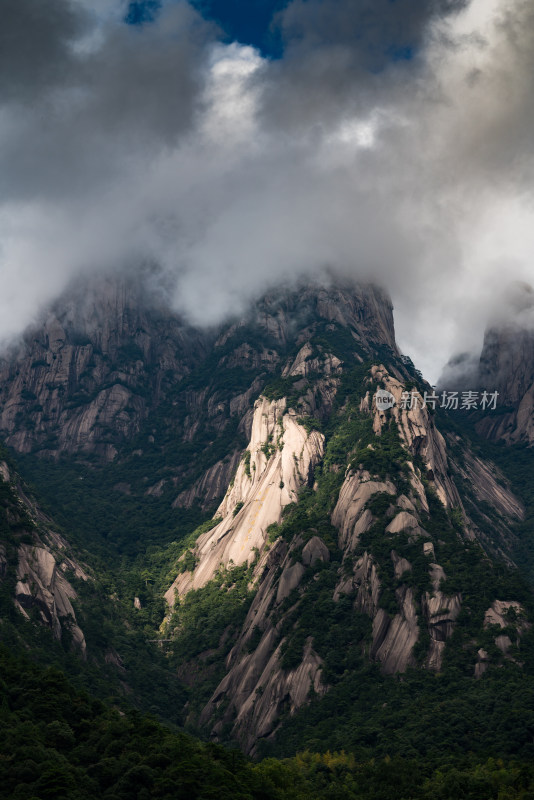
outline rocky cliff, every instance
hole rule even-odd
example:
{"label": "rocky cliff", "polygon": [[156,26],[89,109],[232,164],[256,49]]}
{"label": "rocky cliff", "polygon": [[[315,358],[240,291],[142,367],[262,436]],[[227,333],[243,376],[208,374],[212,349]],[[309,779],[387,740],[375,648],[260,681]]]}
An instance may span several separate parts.
{"label": "rocky cliff", "polygon": [[[410,409],[402,409],[402,396],[407,384],[402,380],[403,362],[362,366],[356,372],[326,350],[310,371],[319,387],[333,379],[318,408],[327,408],[327,437],[315,429],[310,407],[298,393],[272,402],[263,397],[256,401],[249,445],[216,515],[222,521],[198,539],[189,566],[179,574],[165,597],[169,604],[206,584],[219,568],[248,563],[255,596],[225,662],[225,675],[200,715],[200,722],[218,738],[227,727],[249,752],[254,752],[260,739],[274,737],[284,715],[292,715],[313,698],[326,694],[333,679],[322,625],[347,613],[346,630],[352,633],[353,617],[369,619],[368,634],[356,636],[358,647],[388,675],[416,666],[439,672],[442,668],[445,652],[463,608],[463,584],[451,573],[451,554],[476,551],[485,534],[469,517],[453,477],[455,467],[449,459],[446,440],[436,427],[431,411],[420,402]],[[522,515],[521,504],[486,464],[470,462],[477,475],[478,488],[505,526]],[[283,374],[305,375],[314,350],[305,342],[296,358],[286,365]],[[392,394],[396,403],[390,411],[378,410],[374,398],[378,386]],[[476,637],[470,644],[472,675],[482,675]],[[179,636],[171,615],[165,627],[165,636]],[[298,418],[294,406],[306,407],[305,415]],[[526,619],[522,605],[517,618]],[[518,623],[514,639],[522,634]],[[515,603],[513,597],[498,602]],[[506,658],[509,647],[499,651]]]}
{"label": "rocky cliff", "polygon": [[534,444],[534,329],[523,329],[513,323],[502,327],[489,329],[486,333],[479,366],[479,384],[490,391],[499,391],[499,414],[485,418],[478,423],[477,430],[490,439],[503,440],[508,444],[523,442]]}
{"label": "rocky cliff", "polygon": [[165,390],[165,376],[172,372],[173,381],[178,381],[188,374],[198,359],[206,353],[207,341],[198,331],[192,332],[138,284],[121,279],[103,279],[76,285],[48,311],[42,323],[26,333],[23,341],[0,362],[0,431],[9,445],[22,454],[37,450],[41,455],[56,457],[60,454],[95,454],[104,460],[114,460],[121,444],[135,435],[153,407],[158,404]]}
{"label": "rocky cliff", "polygon": [[[37,451],[42,455],[93,453],[104,459],[113,460],[124,443],[132,439],[149,417],[172,395],[174,407],[182,411],[185,440],[193,439],[199,424],[197,409],[200,404],[219,432],[224,423],[220,417],[243,411],[258,394],[257,377],[274,372],[285,351],[325,322],[351,331],[364,347],[383,343],[395,349],[391,305],[384,293],[374,287],[318,288],[272,293],[262,299],[246,318],[233,321],[212,332],[190,328],[152,293],[144,282],[102,278],[75,286],[50,309],[40,325],[27,332],[22,342],[0,361],[0,433],[11,447],[22,453]],[[228,372],[240,370],[249,374],[242,391],[210,391],[209,370],[215,367]],[[205,380],[193,388],[185,381],[206,367]]]}
{"label": "rocky cliff", "polygon": [[[190,686],[189,720],[217,739],[236,738],[248,752],[256,752],[260,741],[274,738],[286,722],[370,664],[387,676],[406,672],[411,666],[434,674],[459,661],[472,679],[507,663],[520,664],[519,647],[531,621],[524,597],[495,565],[497,557],[513,563],[511,542],[525,509],[495,466],[476,452],[421,400],[430,388],[395,345],[391,303],[379,288],[359,285],[307,286],[268,293],[245,316],[208,331],[194,331],[168,309],[128,283],[112,281],[64,300],[2,365],[1,425],[12,447],[27,455],[44,487],[51,457],[71,481],[68,465],[84,461],[85,497],[105,540],[116,510],[101,511],[110,494],[128,501],[121,531],[134,557],[144,552],[152,568],[136,565],[128,607],[148,626],[162,622],[160,581],[164,580],[166,610],[158,640],[170,666]],[[38,532],[17,544],[17,603],[41,609],[57,636],[70,612],[72,596],[49,538]],[[190,508],[214,514],[195,540],[181,541]],[[180,643],[201,640],[201,624],[210,629],[209,645],[191,655]],[[376,390],[388,392],[394,402],[387,411],[376,406]],[[69,505],[69,524],[86,526],[85,513]],[[402,403],[406,392],[418,401],[409,408]],[[140,528],[140,508],[150,512]],[[218,610],[230,607],[236,620]]]}
{"label": "rocky cliff", "polygon": [[285,410],[286,400],[270,401],[261,396],[255,405],[249,445],[243,456],[230,486],[215,516],[222,521],[198,539],[194,551],[198,566],[191,573],[185,572],[178,576],[166,595],[167,602],[172,605],[175,591],[179,596],[202,586],[213,577],[218,568],[232,564],[238,566],[254,558],[254,553],[262,550],[267,540],[269,526],[280,523],[284,507],[297,500],[300,487],[313,483],[314,468],[322,458],[324,446],[324,436],[316,431],[308,431],[299,422],[294,409]]}
{"label": "rocky cliff", "polygon": [[498,401],[495,409],[476,421],[477,431],[487,439],[506,443],[507,445],[525,443],[531,446],[534,442],[534,290],[529,284],[516,283],[504,289],[501,307],[494,312],[494,318],[485,333],[482,350],[479,357],[464,355],[452,360],[445,370],[441,381],[445,388],[498,392]]}
{"label": "rocky cliff", "polygon": [[[301,396],[299,412],[326,415],[334,393],[339,357],[326,356],[321,343],[325,334],[336,337],[342,350],[357,349],[361,358],[382,348],[396,352],[391,304],[385,293],[376,287],[356,285],[310,286],[274,291],[264,297],[242,318],[230,320],[215,330],[197,330],[187,325],[151,289],[153,275],[134,281],[123,278],[93,280],[75,286],[50,309],[40,325],[27,332],[23,341],[0,361],[0,434],[17,452],[40,458],[87,463],[96,471],[111,463],[121,465],[120,475],[112,482],[116,490],[138,498],[141,504],[149,496],[163,508],[213,510],[224,495],[250,433],[254,403],[266,385],[272,397],[281,397],[292,384]],[[103,471],[98,504],[108,491],[109,476]],[[319,384],[313,377],[319,368],[323,376]]]}
{"label": "rocky cliff", "polygon": [[65,538],[54,529],[53,524],[26,492],[16,472],[5,460],[0,460],[0,510],[1,532],[0,557],[0,577],[15,606],[28,623],[35,618],[50,629],[57,640],[70,641],[84,658],[86,653],[85,636],[78,624],[72,602],[77,596],[71,582],[71,575],[82,581],[90,580],[86,570],[74,557]]}

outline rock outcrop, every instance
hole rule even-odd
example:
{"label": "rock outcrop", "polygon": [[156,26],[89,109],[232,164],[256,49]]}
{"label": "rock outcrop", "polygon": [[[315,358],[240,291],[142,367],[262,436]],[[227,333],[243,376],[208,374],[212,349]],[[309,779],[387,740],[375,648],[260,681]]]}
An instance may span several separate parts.
{"label": "rock outcrop", "polygon": [[68,630],[76,647],[85,655],[86,651],[85,637],[81,629],[76,623],[76,617],[71,601],[78,596],[66,578],[52,553],[46,547],[22,544],[18,549],[17,580],[15,591],[15,604],[23,614],[29,609],[37,608],[43,622],[51,628],[56,639],[61,639],[64,630]]}
{"label": "rock outcrop", "polygon": [[220,523],[197,540],[194,552],[197,564],[192,573],[181,573],[165,595],[167,602],[172,605],[175,593],[181,595],[193,588],[199,588],[212,578],[220,566],[239,565],[251,561],[256,551],[261,552],[267,540],[269,526],[280,523],[283,509],[286,505],[297,500],[300,487],[313,483],[313,470],[323,455],[324,436],[316,431],[307,431],[298,421],[296,413],[293,409],[286,410],[286,400],[270,401],[261,396],[255,405],[250,441],[232,483],[214,517],[223,517]]}
{"label": "rock outcrop", "polygon": [[430,649],[426,661],[427,668],[437,670],[441,669],[446,642],[454,631],[455,624],[462,608],[462,597],[459,592],[449,596],[440,590],[441,582],[446,580],[446,575],[441,565],[434,563],[430,563],[430,575],[433,588],[432,592],[426,592],[422,598],[422,610],[426,619],[430,636]]}
{"label": "rock outcrop", "polygon": [[485,336],[478,372],[478,385],[491,392],[499,391],[499,415],[485,415],[477,424],[477,430],[488,438],[504,440],[508,444],[520,442],[534,443],[534,329],[522,329],[513,323],[502,327],[489,329]]}
{"label": "rock outcrop", "polygon": [[[247,751],[254,753],[259,739],[275,737],[283,712],[294,713],[314,694],[328,692],[323,660],[316,648],[313,634],[299,640],[299,611],[322,567],[331,564],[331,550],[315,529],[303,529],[289,540],[278,538],[283,508],[298,499],[299,487],[317,488],[313,473],[323,458],[325,438],[287,406],[287,399],[271,400],[261,397],[255,402],[250,442],[216,515],[223,520],[199,538],[193,552],[194,569],[180,573],[165,596],[171,607],[176,597],[206,585],[220,566],[250,565],[255,596],[225,663],[225,675],[202,712],[200,721],[216,739],[229,729]],[[400,673],[417,666],[440,672],[448,643],[456,628],[463,604],[461,591],[447,591],[447,576],[436,555],[444,544],[431,528],[429,491],[446,512],[455,513],[459,529],[449,533],[460,548],[475,535],[454,480],[446,443],[429,412],[420,402],[410,409],[401,407],[405,384],[382,364],[370,368],[366,380],[389,390],[397,402],[390,411],[381,412],[368,391],[360,402],[359,413],[369,417],[377,441],[367,446],[379,450],[382,435],[394,425],[404,454],[399,477],[392,464],[387,475],[379,476],[352,458],[344,474],[331,515],[343,561],[336,569],[337,581],[331,596],[336,605],[350,601],[355,613],[370,617],[370,639],[363,647],[368,657],[378,662],[384,674]],[[324,354],[316,364],[313,349],[304,343],[284,371],[285,376],[297,378],[314,373],[316,385],[332,380],[333,398],[338,390],[342,365]],[[464,463],[482,478],[479,490],[502,518],[521,515],[521,506],[488,465],[474,457]],[[415,584],[412,562],[401,552],[407,545],[416,560],[425,559],[428,579]],[[365,544],[367,535],[381,536],[380,552],[388,552],[389,564],[381,562]],[[331,409],[333,400],[326,392],[319,402]],[[504,633],[496,646],[508,650]],[[294,648],[290,663],[285,660],[288,646]],[[274,543],[269,546],[268,527],[271,532]],[[385,574],[393,575],[386,588]]]}
{"label": "rock outcrop", "polygon": [[[226,458],[216,463],[206,471],[200,480],[196,482],[189,488],[182,491],[172,503],[172,508],[191,508],[196,502],[203,511],[210,509],[213,505],[226,491],[227,487],[236,471],[241,455],[239,451],[234,451]],[[154,494],[163,490],[161,483],[150,488],[147,493]]]}
{"label": "rock outcrop", "polygon": [[380,481],[372,480],[369,472],[361,469],[353,473],[349,472],[340,490],[339,497],[332,516],[332,523],[340,532],[339,544],[343,549],[352,550],[356,547],[360,535],[371,527],[373,520],[372,513],[365,507],[369,500],[376,494],[385,492],[395,497],[397,489],[391,481]]}
{"label": "rock outcrop", "polygon": [[[41,622],[50,628],[55,638],[61,640],[68,636],[73,646],[84,658],[86,654],[85,636],[77,622],[72,602],[78,596],[68,578],[69,572],[82,581],[90,580],[86,570],[73,556],[64,538],[53,529],[51,521],[25,492],[17,476],[5,462],[0,462],[0,481],[6,490],[0,511],[12,532],[0,547],[0,579],[7,580],[11,578],[14,585],[13,600],[16,607],[28,621],[32,610],[37,610]],[[14,564],[11,577],[9,563]]]}
{"label": "rock outcrop", "polygon": [[[528,622],[526,611],[522,604],[516,601],[505,601],[495,600],[485,613],[484,618],[484,629],[501,629],[507,633],[497,633],[493,641],[506,660],[516,661],[509,652],[513,645],[519,646],[522,635],[532,627],[532,623]],[[478,653],[478,658],[475,668],[475,677],[479,678],[485,673],[491,662],[487,651],[480,649]]]}
{"label": "rock outcrop", "polygon": [[381,663],[383,670],[387,675],[405,671],[408,666],[414,666],[416,662],[412,652],[413,648],[419,637],[419,627],[412,588],[400,587],[396,593],[400,611],[391,618],[383,608],[378,609],[373,620],[373,640],[371,655]]}
{"label": "rock outcrop", "polygon": [[[328,549],[318,537],[311,537],[301,550],[302,561],[294,561],[296,551],[281,540],[261,556],[255,570],[257,591],[236,643],[229,654],[226,663],[227,673],[201,714],[201,724],[210,725],[213,736],[218,736],[225,725],[231,724],[235,736],[248,752],[254,753],[258,739],[273,737],[280,723],[280,716],[285,710],[291,714],[307,702],[312,691],[321,696],[327,689],[322,680],[322,661],[314,649],[312,636],[304,641],[302,657],[296,667],[288,669],[283,666],[283,651],[286,638],[281,635],[283,620],[277,622],[273,614],[300,585],[306,571],[306,567],[329,559]],[[250,650],[250,643],[259,631],[259,640],[254,649]]]}
{"label": "rock outcrop", "polygon": [[[415,391],[416,403],[411,403],[412,408],[403,408],[404,385],[381,365],[370,370],[371,376],[394,397],[395,403],[389,411],[380,411],[367,393],[361,405],[362,411],[373,415],[373,428],[378,437],[392,418],[396,423],[400,438],[411,459],[418,458],[424,463],[424,477],[411,460],[407,462],[410,495],[402,494],[390,479],[378,481],[367,470],[348,468],[331,520],[339,532],[339,546],[346,554],[356,549],[361,536],[375,524],[376,520],[369,506],[376,495],[392,496],[383,527],[383,537],[405,534],[412,543],[420,540],[423,553],[427,558],[435,559],[434,544],[424,527],[429,505],[422,478],[434,489],[445,508],[460,510],[466,539],[473,538],[470,521],[466,514],[457,488],[452,478],[445,439],[436,428],[428,409],[421,401],[421,395]],[[461,593],[446,595],[440,588],[447,575],[439,564],[429,562],[429,575],[433,589],[415,598],[410,587],[402,584],[394,591],[398,613],[390,614],[380,607],[381,585],[378,566],[367,551],[355,563],[352,576],[340,579],[334,595],[336,599],[344,594],[353,595],[355,608],[369,615],[373,621],[371,656],[377,659],[386,673],[401,672],[414,663],[413,648],[419,638],[420,626],[424,625],[430,637],[430,647],[425,660],[427,668],[441,670],[446,642],[452,634],[462,606]],[[506,520],[522,518],[522,506],[503,483],[498,483],[498,472],[469,453],[466,457],[464,468],[477,478],[476,492]],[[391,549],[395,578],[399,580],[412,569],[410,562]],[[420,608],[419,620],[416,610],[416,599]]]}
{"label": "rock outcrop", "polygon": [[[431,481],[439,498],[446,507],[460,507],[461,502],[458,490],[449,476],[449,471],[445,440],[436,427],[429,412],[429,406],[423,404],[423,398],[419,392],[412,392],[409,407],[404,408],[403,397],[407,392],[404,383],[389,374],[383,365],[371,369],[372,377],[383,385],[384,389],[393,395],[395,403],[390,412],[398,426],[400,437],[412,456],[422,457],[426,467],[426,478]],[[380,433],[386,419],[386,412],[380,410],[373,404],[375,432]],[[417,489],[418,496],[423,501],[421,490]]]}
{"label": "rock outcrop", "polygon": [[529,284],[518,282],[510,286],[503,292],[501,307],[495,311],[493,321],[486,331],[480,357],[466,359],[461,356],[451,363],[445,371],[441,383],[447,388],[473,390],[481,392],[498,393],[498,399],[495,407],[485,411],[476,422],[476,430],[488,439],[503,441],[507,444],[527,443],[531,446],[534,442],[534,289]]}
{"label": "rock outcrop", "polygon": [[151,302],[141,285],[121,279],[100,279],[76,286],[51,309],[42,325],[27,333],[22,344],[0,363],[0,432],[10,446],[23,454],[37,450],[43,455],[93,453],[106,460],[114,460],[121,443],[136,435],[154,403],[160,402],[164,387],[164,375],[171,369],[175,381],[188,375],[196,360],[206,354],[206,337],[197,331],[193,332],[172,314]]}

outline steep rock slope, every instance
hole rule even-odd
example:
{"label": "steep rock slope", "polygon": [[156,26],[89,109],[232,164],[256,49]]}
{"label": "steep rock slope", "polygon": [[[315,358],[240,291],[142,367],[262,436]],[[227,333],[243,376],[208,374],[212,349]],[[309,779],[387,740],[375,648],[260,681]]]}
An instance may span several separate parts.
{"label": "steep rock slope", "polygon": [[166,595],[167,602],[172,605],[174,593],[183,594],[193,588],[199,588],[212,578],[220,566],[227,567],[230,563],[237,566],[250,561],[255,553],[265,546],[269,526],[280,523],[284,506],[298,499],[298,490],[313,481],[314,468],[323,456],[324,436],[316,431],[307,432],[298,422],[294,408],[285,413],[285,400],[271,401],[261,396],[255,405],[250,441],[230,487],[216,513],[221,522],[198,539],[193,553],[198,565],[191,573],[185,572],[178,576]]}
{"label": "steep rock slope", "polygon": [[501,327],[489,329],[486,333],[479,368],[479,384],[490,391],[499,391],[499,414],[485,418],[476,425],[479,432],[491,439],[504,441],[508,444],[523,442],[534,444],[534,330],[522,329],[513,324]]}
{"label": "steep rock slope", "polygon": [[[181,533],[199,522],[221,502],[250,435],[254,403],[262,392],[271,400],[297,393],[300,397],[298,412],[326,416],[335,393],[336,376],[344,351],[359,351],[361,359],[382,350],[395,351],[391,302],[383,291],[368,284],[308,285],[272,291],[250,308],[247,314],[208,331],[190,328],[150,290],[154,275],[138,282],[115,278],[77,285],[51,309],[43,324],[29,331],[20,347],[0,361],[0,429],[10,446],[23,455],[20,466],[46,499],[53,503],[77,486],[77,504],[70,504],[63,519],[90,537],[116,541],[118,547],[131,553],[140,548],[148,535],[163,543],[176,539],[176,519]],[[325,333],[338,341],[333,360],[323,349]],[[119,509],[130,521],[127,529],[118,522]],[[117,498],[117,511],[110,507],[110,486]],[[87,530],[87,520],[95,518],[96,530]],[[319,363],[323,379],[314,380]],[[93,516],[94,507],[110,511]],[[56,462],[46,470],[41,461]]]}
{"label": "steep rock slope", "polygon": [[492,441],[509,444],[534,444],[534,289],[526,283],[518,282],[505,288],[502,294],[501,306],[493,312],[494,318],[485,333],[482,350],[479,357],[462,354],[452,359],[445,369],[441,381],[445,388],[477,391],[498,392],[498,399],[495,409],[481,418],[473,414],[473,421],[479,434]]}
{"label": "steep rock slope", "polygon": [[83,581],[90,580],[86,570],[73,556],[67,542],[53,527],[52,522],[26,493],[16,472],[8,462],[2,448],[0,455],[0,489],[1,496],[0,519],[1,530],[0,557],[0,575],[6,600],[10,599],[20,613],[28,622],[32,616],[50,629],[57,640],[68,639],[84,658],[86,653],[85,636],[77,622],[72,600],[78,596],[69,579],[69,573]]}
{"label": "steep rock slope", "polygon": [[123,279],[101,279],[89,284],[76,285],[50,309],[41,326],[27,332],[22,344],[0,363],[0,429],[7,443],[22,454],[37,450],[42,455],[93,453],[106,460],[114,460],[121,443],[138,432],[150,409],[159,402],[164,388],[164,376],[171,370],[174,380],[179,380],[188,374],[196,360],[206,354],[206,337],[190,329],[143,291],[143,286]]}
{"label": "steep rock slope", "polygon": [[[173,405],[184,413],[184,439],[192,441],[199,423],[198,407],[208,414],[219,433],[229,414],[242,412],[257,395],[260,387],[253,388],[258,371],[266,375],[274,371],[282,353],[295,344],[307,326],[325,322],[351,329],[365,347],[372,340],[395,348],[391,306],[385,294],[374,287],[351,286],[344,288],[307,287],[300,292],[283,291],[267,295],[246,317],[210,332],[189,327],[149,290],[149,276],[145,280],[103,279],[76,285],[50,309],[41,326],[28,331],[22,343],[0,362],[0,432],[10,446],[22,453],[37,451],[42,455],[93,453],[106,460],[115,459],[122,444],[137,434],[152,411],[173,394]],[[210,391],[209,371],[215,366],[227,373],[238,370],[245,372],[242,391]],[[197,388],[195,381],[184,380],[207,367]],[[299,315],[299,328],[295,328],[295,315]]]}
{"label": "steep rock slope", "polygon": [[[169,603],[190,589],[202,587],[219,565],[226,567],[232,562],[249,564],[254,597],[225,662],[225,674],[199,718],[216,738],[229,728],[246,750],[254,752],[260,739],[274,736],[286,714],[292,714],[337,681],[343,646],[357,659],[356,651],[379,663],[387,675],[415,666],[441,671],[448,641],[453,637],[461,614],[467,574],[462,561],[485,558],[476,541],[483,541],[482,531],[469,518],[453,478],[445,441],[427,407],[402,408],[401,399],[408,385],[399,378],[407,365],[397,358],[387,369],[383,364],[338,369],[332,394],[327,394],[326,450],[323,455],[323,438],[315,440],[314,477],[304,482],[296,503],[279,486],[271,517],[256,517],[253,471],[246,473],[255,463],[259,481],[282,463],[282,454],[270,453],[270,462],[253,460],[274,438],[278,417],[290,403],[303,405],[303,395],[269,403],[264,397],[257,401],[248,459],[242,462],[218,512],[224,520],[198,540],[191,566],[181,572],[166,596]],[[520,504],[487,466],[484,475],[485,495],[505,525],[522,514]],[[513,658],[527,612],[515,598],[501,597],[499,603],[518,603],[518,622],[499,651],[502,658]],[[466,646],[471,653],[471,675],[482,675],[477,644],[484,639],[485,626],[477,623],[477,633]],[[392,393],[397,403],[390,411],[378,411],[373,397],[378,386]],[[332,357],[322,354],[323,374],[314,367],[314,379],[320,384],[330,376]],[[166,636],[179,636],[179,610],[167,623]],[[344,620],[342,634],[321,630],[339,617]],[[314,426],[309,414],[299,420],[301,428]],[[300,370],[298,357],[288,369]],[[471,602],[463,614],[472,618]]]}

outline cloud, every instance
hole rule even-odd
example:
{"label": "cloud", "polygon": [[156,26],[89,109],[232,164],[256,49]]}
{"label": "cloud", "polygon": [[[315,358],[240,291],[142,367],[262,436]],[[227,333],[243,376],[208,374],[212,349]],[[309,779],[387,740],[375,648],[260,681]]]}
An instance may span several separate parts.
{"label": "cloud", "polygon": [[72,71],[74,63],[72,44],[87,30],[88,20],[79,5],[63,0],[51,0],[45,4],[35,0],[2,0],[2,24],[0,28],[0,100],[4,103],[9,102],[14,103],[33,102],[39,94],[63,79],[64,73]]}
{"label": "cloud", "polygon": [[441,18],[461,10],[467,5],[467,0],[387,0],[333,0],[327,3],[320,0],[292,0],[286,8],[277,15],[277,20],[282,29],[285,42],[288,47],[315,53],[318,48],[345,47],[353,53],[356,61],[370,71],[382,69],[393,60],[407,58],[419,49],[427,33],[428,23],[436,17]]}
{"label": "cloud", "polygon": [[[37,51],[36,60],[14,85],[14,93],[0,112],[0,185],[4,197],[20,199],[83,197],[97,186],[106,185],[109,177],[134,166],[132,158],[143,158],[142,147],[149,157],[158,147],[172,145],[192,124],[195,107],[202,86],[207,43],[211,41],[212,30],[186,2],[169,6],[154,24],[142,29],[111,19],[95,41],[89,28],[76,27],[73,20],[86,17],[79,8],[79,18],[64,0],[54,0],[51,22],[59,24],[53,35],[46,25],[44,32],[45,42]],[[22,9],[33,10],[34,0],[18,0],[18,13],[6,19],[4,33],[7,40],[18,43]],[[43,58],[48,59],[48,74],[43,77],[39,68]],[[74,48],[69,37],[75,28],[80,35]],[[28,13],[29,25],[39,27],[39,19]],[[21,92],[19,85],[24,77],[25,84]]]}
{"label": "cloud", "polygon": [[85,3],[50,2],[53,24],[40,26],[37,2],[19,0],[4,27],[31,39],[43,30],[34,64],[47,63],[42,73],[21,66],[7,89],[0,88],[0,270],[2,285],[0,340],[16,335],[75,277],[96,271],[133,270],[144,264],[158,264],[172,305],[194,323],[212,324],[240,310],[270,286],[307,276],[327,280],[331,270],[384,284],[393,297],[401,345],[432,380],[454,349],[476,349],[505,279],[529,280],[534,232],[531,187],[534,147],[531,143],[534,14],[524,0],[475,0],[471,3],[316,0],[294,0],[274,21],[285,37],[285,57],[269,60],[250,47],[218,42],[219,33],[185,2],[166,3],[153,23],[129,27],[122,22],[126,5],[118,2],[95,15]]}

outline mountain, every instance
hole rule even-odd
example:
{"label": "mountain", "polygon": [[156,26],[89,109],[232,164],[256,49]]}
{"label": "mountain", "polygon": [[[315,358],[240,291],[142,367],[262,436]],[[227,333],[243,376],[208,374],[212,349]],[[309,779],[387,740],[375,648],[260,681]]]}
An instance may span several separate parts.
{"label": "mountain", "polygon": [[513,283],[502,297],[502,307],[486,330],[481,353],[478,357],[462,354],[452,359],[446,368],[440,382],[445,389],[462,389],[479,391],[498,392],[498,402],[494,410],[476,422],[477,432],[489,440],[509,444],[534,444],[534,289],[526,283]]}
{"label": "mountain", "polygon": [[[272,290],[241,316],[212,329],[196,330],[165,305],[149,274],[140,285],[124,278],[75,286],[1,363],[0,429],[22,474],[86,575],[75,614],[85,637],[87,664],[106,664],[116,703],[124,703],[127,693],[138,706],[219,742],[235,742],[250,755],[292,756],[299,750],[347,750],[363,763],[375,757],[422,758],[432,771],[447,759],[516,757],[528,761],[532,748],[531,720],[534,713],[534,608],[532,590],[517,567],[532,538],[533,498],[508,462],[532,463],[527,433],[500,443],[487,440],[496,413],[463,414],[424,400],[433,390],[396,346],[391,303],[383,289],[344,281]],[[518,349],[512,402],[520,405],[529,390],[529,346],[510,334],[509,345]],[[487,345],[484,363],[491,378],[511,360]],[[379,389],[394,401],[386,407],[376,401]]]}
{"label": "mountain", "polygon": [[2,447],[0,451],[0,522],[2,534],[0,548],[0,577],[2,584],[2,597],[3,613],[7,613],[8,619],[13,618],[12,607],[16,608],[24,620],[36,619],[50,629],[55,639],[78,651],[82,658],[86,658],[86,644],[84,634],[78,624],[72,602],[78,595],[69,579],[69,574],[83,582],[91,580],[87,567],[79,562],[65,539],[28,493],[15,469],[7,451]]}
{"label": "mountain", "polygon": [[534,444],[534,330],[522,329],[512,325],[496,328],[490,328],[486,333],[479,366],[479,384],[499,392],[501,408],[498,416],[490,417],[480,422],[477,428],[481,434],[493,440],[503,440],[509,444],[524,442]]}
{"label": "mountain", "polygon": [[206,353],[210,338],[186,327],[159,305],[155,294],[147,294],[143,285],[131,281],[103,279],[73,286],[46,315],[41,325],[29,331],[12,355],[1,363],[2,411],[0,429],[7,443],[20,453],[37,451],[44,456],[57,458],[61,453],[95,455],[104,460],[113,460],[121,443],[137,434],[150,409],[160,403],[166,389],[165,376],[170,372],[173,381],[179,381],[190,372],[196,361]]}
{"label": "mountain", "polygon": [[[403,673],[412,666],[440,673],[449,649],[461,647],[474,676],[480,677],[493,659],[496,664],[518,656],[511,651],[531,625],[524,601],[529,593],[516,587],[511,591],[497,570],[489,569],[482,548],[489,535],[468,517],[453,476],[454,464],[448,460],[446,443],[427,408],[401,410],[401,396],[407,385],[381,366],[361,364],[344,374],[340,363],[333,362],[338,371],[336,398],[323,429],[314,417],[297,415],[298,398],[269,399],[263,395],[256,403],[250,441],[232,483],[215,516],[216,525],[202,534],[178,562],[179,574],[166,595],[167,603],[179,606],[165,624],[166,636],[180,636],[181,617],[180,602],[193,590],[199,590],[226,570],[246,568],[254,596],[225,661],[225,674],[200,716],[201,724],[210,726],[217,737],[228,724],[245,749],[255,751],[259,739],[272,737],[286,711],[293,713],[312,697],[324,695],[349,667],[345,647],[356,661],[358,647],[387,674]],[[494,517],[504,529],[523,517],[522,505],[487,465],[472,457],[467,466],[479,493],[483,493]],[[308,365],[318,384],[332,379],[332,356]],[[394,396],[397,404],[387,413],[376,408],[373,397],[379,385]],[[305,344],[285,374],[298,378],[311,348]],[[490,629],[495,630],[491,657],[485,646]],[[472,587],[477,570],[480,586]]]}
{"label": "mountain", "polygon": [[[450,429],[450,444],[456,438],[469,440],[469,453],[476,456],[480,462],[491,462],[504,472],[524,506],[523,520],[515,527],[513,535],[506,533],[504,548],[516,563],[520,564],[532,582],[534,578],[534,546],[532,535],[534,528],[534,493],[531,479],[533,462],[534,424],[534,290],[526,283],[514,283],[503,293],[501,305],[493,314],[493,318],[485,333],[481,354],[476,357],[464,355],[451,360],[440,380],[440,390],[473,391],[477,394],[479,403],[485,391],[490,396],[497,392],[497,403],[482,414],[476,410],[468,410],[454,416],[454,424]],[[472,509],[474,517],[484,512],[485,499],[479,489],[479,485],[467,469],[464,476],[473,486],[478,497]],[[493,542],[499,537],[499,531],[494,529],[491,535]]]}
{"label": "mountain", "polygon": [[76,285],[47,313],[42,325],[29,330],[16,350],[2,361],[0,373],[2,388],[0,430],[8,445],[21,453],[36,452],[55,459],[61,454],[95,455],[104,460],[115,460],[120,449],[145,427],[156,426],[155,435],[169,420],[156,417],[172,397],[175,421],[182,416],[184,434],[190,441],[202,420],[199,410],[208,416],[218,434],[224,426],[224,406],[231,403],[230,415],[249,402],[247,392],[263,377],[274,371],[283,353],[299,339],[311,320],[314,326],[331,324],[358,329],[358,336],[395,347],[391,308],[382,293],[374,287],[346,292],[324,289],[271,293],[251,313],[250,317],[226,325],[218,331],[197,330],[181,321],[144,283],[123,279],[104,279]]}
{"label": "mountain", "polygon": [[[343,333],[349,324],[364,345],[369,340],[395,349],[391,304],[376,287],[345,290],[321,288],[274,292],[263,299],[247,317],[227,324],[217,331],[195,330],[181,321],[145,285],[119,278],[74,286],[51,310],[41,326],[29,330],[20,346],[0,363],[0,433],[13,450],[56,459],[66,454],[79,460],[133,464],[137,473],[147,463],[146,473],[154,473],[154,461],[159,480],[149,484],[151,476],[147,474],[143,492],[157,496],[177,486],[176,505],[211,507],[224,493],[250,425],[251,413],[246,413],[269,376],[279,371],[280,364],[312,325],[316,336],[330,324]],[[117,480],[118,491],[130,492],[129,480]],[[198,476],[205,480],[191,491],[191,485]]]}

